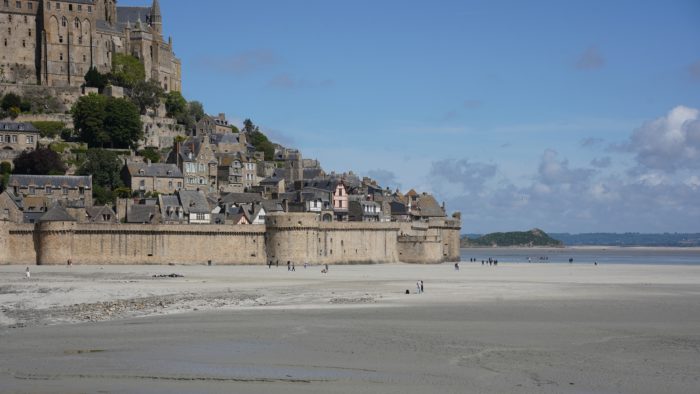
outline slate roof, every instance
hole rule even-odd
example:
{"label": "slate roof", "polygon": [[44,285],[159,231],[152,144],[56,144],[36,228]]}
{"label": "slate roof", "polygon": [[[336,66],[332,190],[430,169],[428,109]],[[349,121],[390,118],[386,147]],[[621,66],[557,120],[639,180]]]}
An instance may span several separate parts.
{"label": "slate roof", "polygon": [[227,133],[215,133],[210,135],[210,143],[216,145],[223,143],[224,144],[236,144],[240,143],[240,138],[239,134]]}
{"label": "slate roof", "polygon": [[86,213],[89,220],[94,221],[102,221],[102,215],[110,215],[110,222],[116,221],[116,215],[112,209],[108,206],[104,205],[105,206],[95,206],[86,208]]}
{"label": "slate roof", "polygon": [[0,131],[10,131],[30,133],[39,133],[39,130],[30,123],[6,122],[0,122]]}
{"label": "slate roof", "polygon": [[131,177],[139,176],[143,176],[163,178],[184,178],[178,167],[174,164],[156,163],[149,164],[145,163],[133,163],[126,166]]}
{"label": "slate roof", "polygon": [[433,196],[429,195],[422,195],[417,202],[417,207],[416,211],[418,216],[425,217],[444,217],[445,213],[442,208],[437,202]]}
{"label": "slate roof", "polygon": [[16,186],[21,187],[26,187],[33,186],[42,188],[48,186],[55,188],[61,188],[64,186],[71,188],[83,187],[87,189],[92,189],[92,175],[86,176],[62,176],[40,175],[11,175],[9,181],[8,185],[12,187]]}
{"label": "slate roof", "polygon": [[147,205],[137,204],[131,206],[127,218],[127,223],[150,223],[157,217],[158,211],[158,205]]}
{"label": "slate roof", "polygon": [[262,195],[255,193],[230,193],[222,196],[221,201],[223,203],[234,203],[238,204],[243,203],[248,203],[259,202],[263,201]]}
{"label": "slate roof", "polygon": [[311,179],[319,177],[323,175],[323,171],[322,169],[312,168],[307,168],[303,169],[303,178],[306,179]]}
{"label": "slate roof", "polygon": [[39,222],[74,222],[77,220],[71,216],[64,208],[57,204],[38,219]]}
{"label": "slate roof", "polygon": [[117,20],[121,29],[129,22],[133,26],[139,19],[143,22],[147,24],[151,14],[151,7],[140,7],[122,6],[118,6],[117,9]]}
{"label": "slate roof", "polygon": [[400,202],[394,201],[393,201],[389,203],[392,215],[406,215],[408,214],[407,207],[406,205]]}
{"label": "slate roof", "polygon": [[181,190],[178,194],[180,201],[185,213],[211,213],[211,209],[207,201],[206,196],[202,192]]}

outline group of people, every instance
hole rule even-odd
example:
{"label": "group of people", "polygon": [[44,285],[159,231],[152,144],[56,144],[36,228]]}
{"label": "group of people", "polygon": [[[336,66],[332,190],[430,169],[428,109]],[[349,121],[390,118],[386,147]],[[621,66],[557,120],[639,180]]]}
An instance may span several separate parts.
{"label": "group of people", "polygon": [[424,292],[424,285],[423,280],[418,280],[416,284],[417,288],[417,293],[420,294]]}

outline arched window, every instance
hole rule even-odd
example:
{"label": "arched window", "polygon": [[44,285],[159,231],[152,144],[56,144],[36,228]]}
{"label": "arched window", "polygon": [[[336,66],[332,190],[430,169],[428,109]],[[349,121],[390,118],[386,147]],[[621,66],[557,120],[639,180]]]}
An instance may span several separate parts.
{"label": "arched window", "polygon": [[74,24],[75,28],[79,29],[80,27],[80,23],[78,18],[77,17],[74,21]]}
{"label": "arched window", "polygon": [[62,27],[67,27],[67,19],[68,18],[64,17],[62,19]]}

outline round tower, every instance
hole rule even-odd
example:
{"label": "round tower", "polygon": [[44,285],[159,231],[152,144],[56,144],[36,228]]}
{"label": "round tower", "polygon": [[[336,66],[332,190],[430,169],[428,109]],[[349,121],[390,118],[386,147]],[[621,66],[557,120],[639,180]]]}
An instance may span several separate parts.
{"label": "round tower", "polygon": [[287,262],[298,265],[305,263],[312,263],[320,261],[318,249],[319,223],[318,215],[311,213],[289,213],[279,212],[266,215],[266,248],[268,263],[277,264],[287,264]]}

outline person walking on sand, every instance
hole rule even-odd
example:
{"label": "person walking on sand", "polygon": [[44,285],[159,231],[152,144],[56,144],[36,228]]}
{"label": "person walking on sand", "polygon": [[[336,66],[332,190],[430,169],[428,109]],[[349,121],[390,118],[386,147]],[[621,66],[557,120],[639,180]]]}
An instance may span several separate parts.
{"label": "person walking on sand", "polygon": [[295,264],[292,264],[292,268],[291,271],[295,272]]}
{"label": "person walking on sand", "polygon": [[417,290],[417,294],[420,294],[421,292],[421,285],[420,280],[416,282]]}
{"label": "person walking on sand", "polygon": [[308,263],[306,261],[304,264],[304,269],[308,269],[307,268]]}
{"label": "person walking on sand", "polygon": [[424,285],[423,280],[420,280],[420,292],[423,293],[424,291]]}
{"label": "person walking on sand", "polygon": [[30,280],[31,275],[29,267],[27,267],[26,270],[25,275],[26,279]]}

